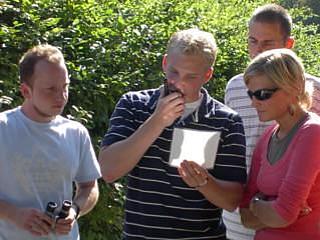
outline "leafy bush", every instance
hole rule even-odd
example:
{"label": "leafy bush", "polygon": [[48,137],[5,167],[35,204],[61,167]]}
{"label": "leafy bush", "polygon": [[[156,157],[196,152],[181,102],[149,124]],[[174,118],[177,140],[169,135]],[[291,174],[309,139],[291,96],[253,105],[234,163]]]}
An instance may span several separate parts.
{"label": "leafy bush", "polygon": [[[89,130],[98,153],[100,142],[108,126],[108,120],[118,98],[126,91],[159,86],[162,80],[161,62],[169,36],[177,30],[193,27],[198,27],[215,35],[219,48],[214,77],[206,86],[210,93],[222,101],[226,83],[232,76],[243,71],[248,61],[246,42],[247,21],[254,8],[270,1],[264,0],[211,0],[205,1],[193,0],[185,1],[173,0],[169,1],[161,0],[38,0],[12,0],[0,2],[0,110],[11,108],[20,104],[22,100],[18,90],[18,60],[25,51],[34,45],[41,43],[48,43],[60,47],[65,55],[71,79],[70,99],[64,114],[68,117],[82,122]],[[108,185],[99,181],[101,195],[98,204],[91,213],[80,219],[81,234],[84,239],[119,239],[121,233],[124,198],[124,178],[117,183]],[[312,21],[320,17],[307,8],[292,5],[290,10],[295,22],[294,34],[297,41],[296,50],[304,60],[308,71],[318,75],[320,63],[319,54],[320,44],[318,35],[319,27]]]}

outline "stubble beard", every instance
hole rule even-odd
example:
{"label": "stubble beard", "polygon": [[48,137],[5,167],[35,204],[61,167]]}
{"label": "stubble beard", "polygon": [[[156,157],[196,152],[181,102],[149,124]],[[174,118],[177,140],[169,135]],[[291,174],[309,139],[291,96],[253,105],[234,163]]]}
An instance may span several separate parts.
{"label": "stubble beard", "polygon": [[35,105],[33,105],[33,107],[36,113],[40,116],[44,118],[47,118],[52,120],[53,119],[58,115],[62,113],[63,109],[63,108],[58,112],[60,113],[54,114],[48,114],[42,111]]}

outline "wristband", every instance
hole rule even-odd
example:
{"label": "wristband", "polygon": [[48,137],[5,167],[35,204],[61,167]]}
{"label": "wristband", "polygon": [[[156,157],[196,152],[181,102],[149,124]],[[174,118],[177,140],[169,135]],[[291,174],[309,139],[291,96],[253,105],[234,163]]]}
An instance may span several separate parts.
{"label": "wristband", "polygon": [[75,210],[76,214],[75,219],[79,219],[78,218],[80,212],[80,208],[78,204],[74,202],[72,204],[72,208]]}
{"label": "wristband", "polygon": [[204,180],[205,181],[199,184],[199,185],[195,187],[195,189],[199,189],[201,187],[205,186],[208,182],[208,177]]}
{"label": "wristband", "polygon": [[255,196],[252,200],[253,203],[256,203],[260,200],[262,199],[257,196]]}

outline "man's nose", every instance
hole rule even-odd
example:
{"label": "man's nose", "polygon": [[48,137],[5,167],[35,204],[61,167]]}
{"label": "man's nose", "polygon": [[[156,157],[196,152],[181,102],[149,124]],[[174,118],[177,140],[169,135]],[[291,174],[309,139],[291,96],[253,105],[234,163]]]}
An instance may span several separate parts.
{"label": "man's nose", "polygon": [[257,55],[265,51],[266,49],[264,43],[259,43],[257,47]]}
{"label": "man's nose", "polygon": [[173,77],[175,78],[168,79],[168,81],[169,85],[173,86],[177,88],[181,85],[181,81],[182,81],[180,77]]}
{"label": "man's nose", "polygon": [[168,82],[170,85],[174,85],[177,81],[177,79],[175,78],[170,78],[169,77]]}
{"label": "man's nose", "polygon": [[56,99],[64,101],[65,100],[68,98],[68,91],[63,89],[64,90],[61,90],[57,91],[56,95]]}

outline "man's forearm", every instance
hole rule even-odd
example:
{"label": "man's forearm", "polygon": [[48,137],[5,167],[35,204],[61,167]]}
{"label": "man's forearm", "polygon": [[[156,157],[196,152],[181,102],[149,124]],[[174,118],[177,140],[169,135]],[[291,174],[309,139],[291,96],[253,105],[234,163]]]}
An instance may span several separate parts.
{"label": "man's forearm", "polygon": [[94,182],[82,183],[77,184],[77,188],[75,196],[73,200],[74,204],[75,202],[80,209],[78,218],[79,217],[86,214],[91,211],[96,204],[98,200],[99,196],[99,190],[97,181],[92,181]]}
{"label": "man's forearm", "polygon": [[165,127],[172,125],[175,120],[183,114],[184,108],[184,100],[181,93],[176,92],[164,97],[160,96],[156,108],[149,118],[128,138],[103,148],[100,152],[99,157],[99,161],[103,178],[107,182],[112,182],[123,176],[133,169],[151,145],[160,135]]}
{"label": "man's forearm", "polygon": [[139,162],[143,155],[151,145],[163,131],[163,127],[156,123],[156,120],[150,117],[146,122],[142,124],[140,128],[128,138],[119,142],[113,144],[102,149],[99,154],[99,161],[103,178],[107,182],[112,182],[125,175]]}

